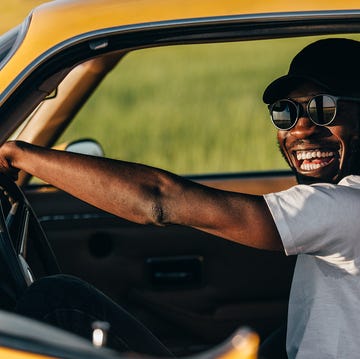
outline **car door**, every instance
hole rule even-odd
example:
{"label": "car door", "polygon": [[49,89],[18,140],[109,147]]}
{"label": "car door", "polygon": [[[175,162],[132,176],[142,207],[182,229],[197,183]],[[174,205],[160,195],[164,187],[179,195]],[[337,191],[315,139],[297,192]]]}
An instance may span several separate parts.
{"label": "car door", "polygon": [[[142,321],[178,355],[199,351],[222,341],[239,326],[251,326],[264,338],[285,321],[294,260],[281,253],[263,251],[243,246],[193,229],[175,225],[163,228],[134,224],[99,210],[49,185],[35,181],[26,187],[26,194],[36,212],[54,250],[63,272],[80,277],[94,285],[130,311]],[[106,156],[145,163],[168,169],[196,181],[225,190],[259,194],[285,189],[295,183],[276,147],[275,132],[267,136],[271,129],[264,107],[259,98],[259,91],[266,81],[255,76],[245,84],[241,77],[262,72],[252,67],[252,56],[262,50],[253,45],[244,49],[238,44],[178,46],[167,48],[142,50],[127,55],[110,74],[58,141],[58,148],[64,148],[62,144],[83,138],[91,138],[103,145]],[[250,68],[239,70],[238,61],[245,56],[249,59]],[[254,130],[250,125],[260,116],[261,120]]]}

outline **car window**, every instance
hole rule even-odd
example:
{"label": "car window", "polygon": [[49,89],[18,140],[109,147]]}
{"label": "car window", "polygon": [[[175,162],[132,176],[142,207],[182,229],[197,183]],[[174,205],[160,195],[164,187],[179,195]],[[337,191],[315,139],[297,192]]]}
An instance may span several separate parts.
{"label": "car window", "polygon": [[287,71],[289,58],[312,39],[281,40],[174,46],[139,50],[128,54],[106,78],[63,135],[59,142],[76,140],[80,138],[94,138],[104,146],[105,156],[140,162],[170,170],[180,174],[191,174],[266,170],[287,168],[284,160],[278,152],[275,136],[276,132],[270,122],[267,107],[262,101],[263,90],[271,80]]}

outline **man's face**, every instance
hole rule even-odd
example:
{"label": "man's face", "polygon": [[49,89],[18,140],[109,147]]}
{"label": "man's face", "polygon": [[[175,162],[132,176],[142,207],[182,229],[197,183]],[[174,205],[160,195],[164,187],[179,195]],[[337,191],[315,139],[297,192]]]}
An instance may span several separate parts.
{"label": "man's face", "polygon": [[359,130],[359,105],[355,103],[347,101],[338,101],[338,105],[336,117],[332,123],[328,126],[319,126],[314,124],[309,118],[305,109],[308,102],[314,95],[328,92],[311,83],[305,83],[291,92],[287,97],[301,104],[304,110],[301,114],[295,126],[289,130],[279,130],[277,136],[280,149],[290,166],[295,171],[299,183],[311,183],[322,182],[337,183],[340,179],[349,174],[355,173],[355,167],[359,162],[360,153],[353,149],[358,148]]}

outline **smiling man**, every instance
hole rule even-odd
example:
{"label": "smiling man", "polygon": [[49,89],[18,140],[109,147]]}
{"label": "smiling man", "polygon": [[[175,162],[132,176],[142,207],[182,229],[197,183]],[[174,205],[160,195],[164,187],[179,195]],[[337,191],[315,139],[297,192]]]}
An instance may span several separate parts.
{"label": "smiling man", "polygon": [[357,224],[360,182],[359,171],[360,75],[358,65],[360,58],[360,46],[358,42],[344,39],[330,39],[313,43],[301,51],[291,63],[289,73],[270,84],[264,93],[263,99],[269,106],[271,118],[278,131],[277,136],[280,150],[295,174],[299,183],[312,185],[298,185],[284,192],[264,196],[276,225],[287,255],[298,254],[298,259],[294,275],[289,307],[287,350],[290,358],[339,358],[356,356],[357,341],[353,334],[358,328],[354,314],[359,303],[360,243],[358,236],[360,228]]}
{"label": "smiling man", "polygon": [[[358,338],[360,323],[357,313],[360,306],[360,220],[359,132],[360,110],[360,43],[344,39],[328,39],[313,43],[300,52],[293,60],[288,74],[272,82],[265,91],[263,99],[268,104],[272,121],[277,128],[279,147],[289,165],[296,175],[299,185],[282,192],[259,196],[223,191],[203,186],[162,170],[139,164],[62,152],[43,148],[20,142],[8,142],[0,150],[0,167],[2,172],[14,175],[20,168],[106,211],[139,223],[152,223],[157,225],[180,224],[196,228],[245,245],[263,249],[284,251],[288,255],[298,255],[290,299],[287,340],[287,351],[290,358],[356,358],[360,350]],[[59,312],[58,301],[53,300],[52,291],[48,289],[49,280],[40,280],[31,286],[18,306],[19,312],[43,320]],[[116,335],[121,336],[121,318],[114,314],[105,318],[102,313],[109,304],[105,296],[98,299],[96,308],[81,308],[81,304],[72,304],[75,300],[70,283],[67,299],[63,293],[61,307],[67,313],[75,311],[89,317],[87,328],[94,318],[109,320]],[[30,309],[38,302],[49,303],[45,309]],[[59,321],[53,316],[51,323],[61,326],[67,319],[63,316]],[[127,349],[138,350],[125,338],[121,339],[128,344]],[[82,292],[93,291],[85,285]]]}
{"label": "smiling man", "polygon": [[359,137],[360,91],[358,86],[360,78],[359,72],[357,68],[360,55],[359,42],[343,39],[328,39],[311,44],[301,51],[292,61],[288,74],[276,80],[268,86],[264,93],[264,102],[268,103],[272,121],[278,129],[278,140],[281,151],[296,175],[299,183],[329,182],[335,183],[348,174],[359,174],[359,160],[357,153],[359,149]]}

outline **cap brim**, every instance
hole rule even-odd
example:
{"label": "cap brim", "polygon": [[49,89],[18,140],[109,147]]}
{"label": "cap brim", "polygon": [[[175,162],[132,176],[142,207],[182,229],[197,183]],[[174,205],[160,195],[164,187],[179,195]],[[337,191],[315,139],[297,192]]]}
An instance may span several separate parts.
{"label": "cap brim", "polygon": [[311,82],[324,88],[328,90],[331,89],[327,85],[313,78],[305,76],[285,75],[275,80],[271,83],[268,86],[265,90],[263,94],[263,100],[265,104],[270,104],[280,99],[285,97],[293,90],[300,85],[305,82]]}

